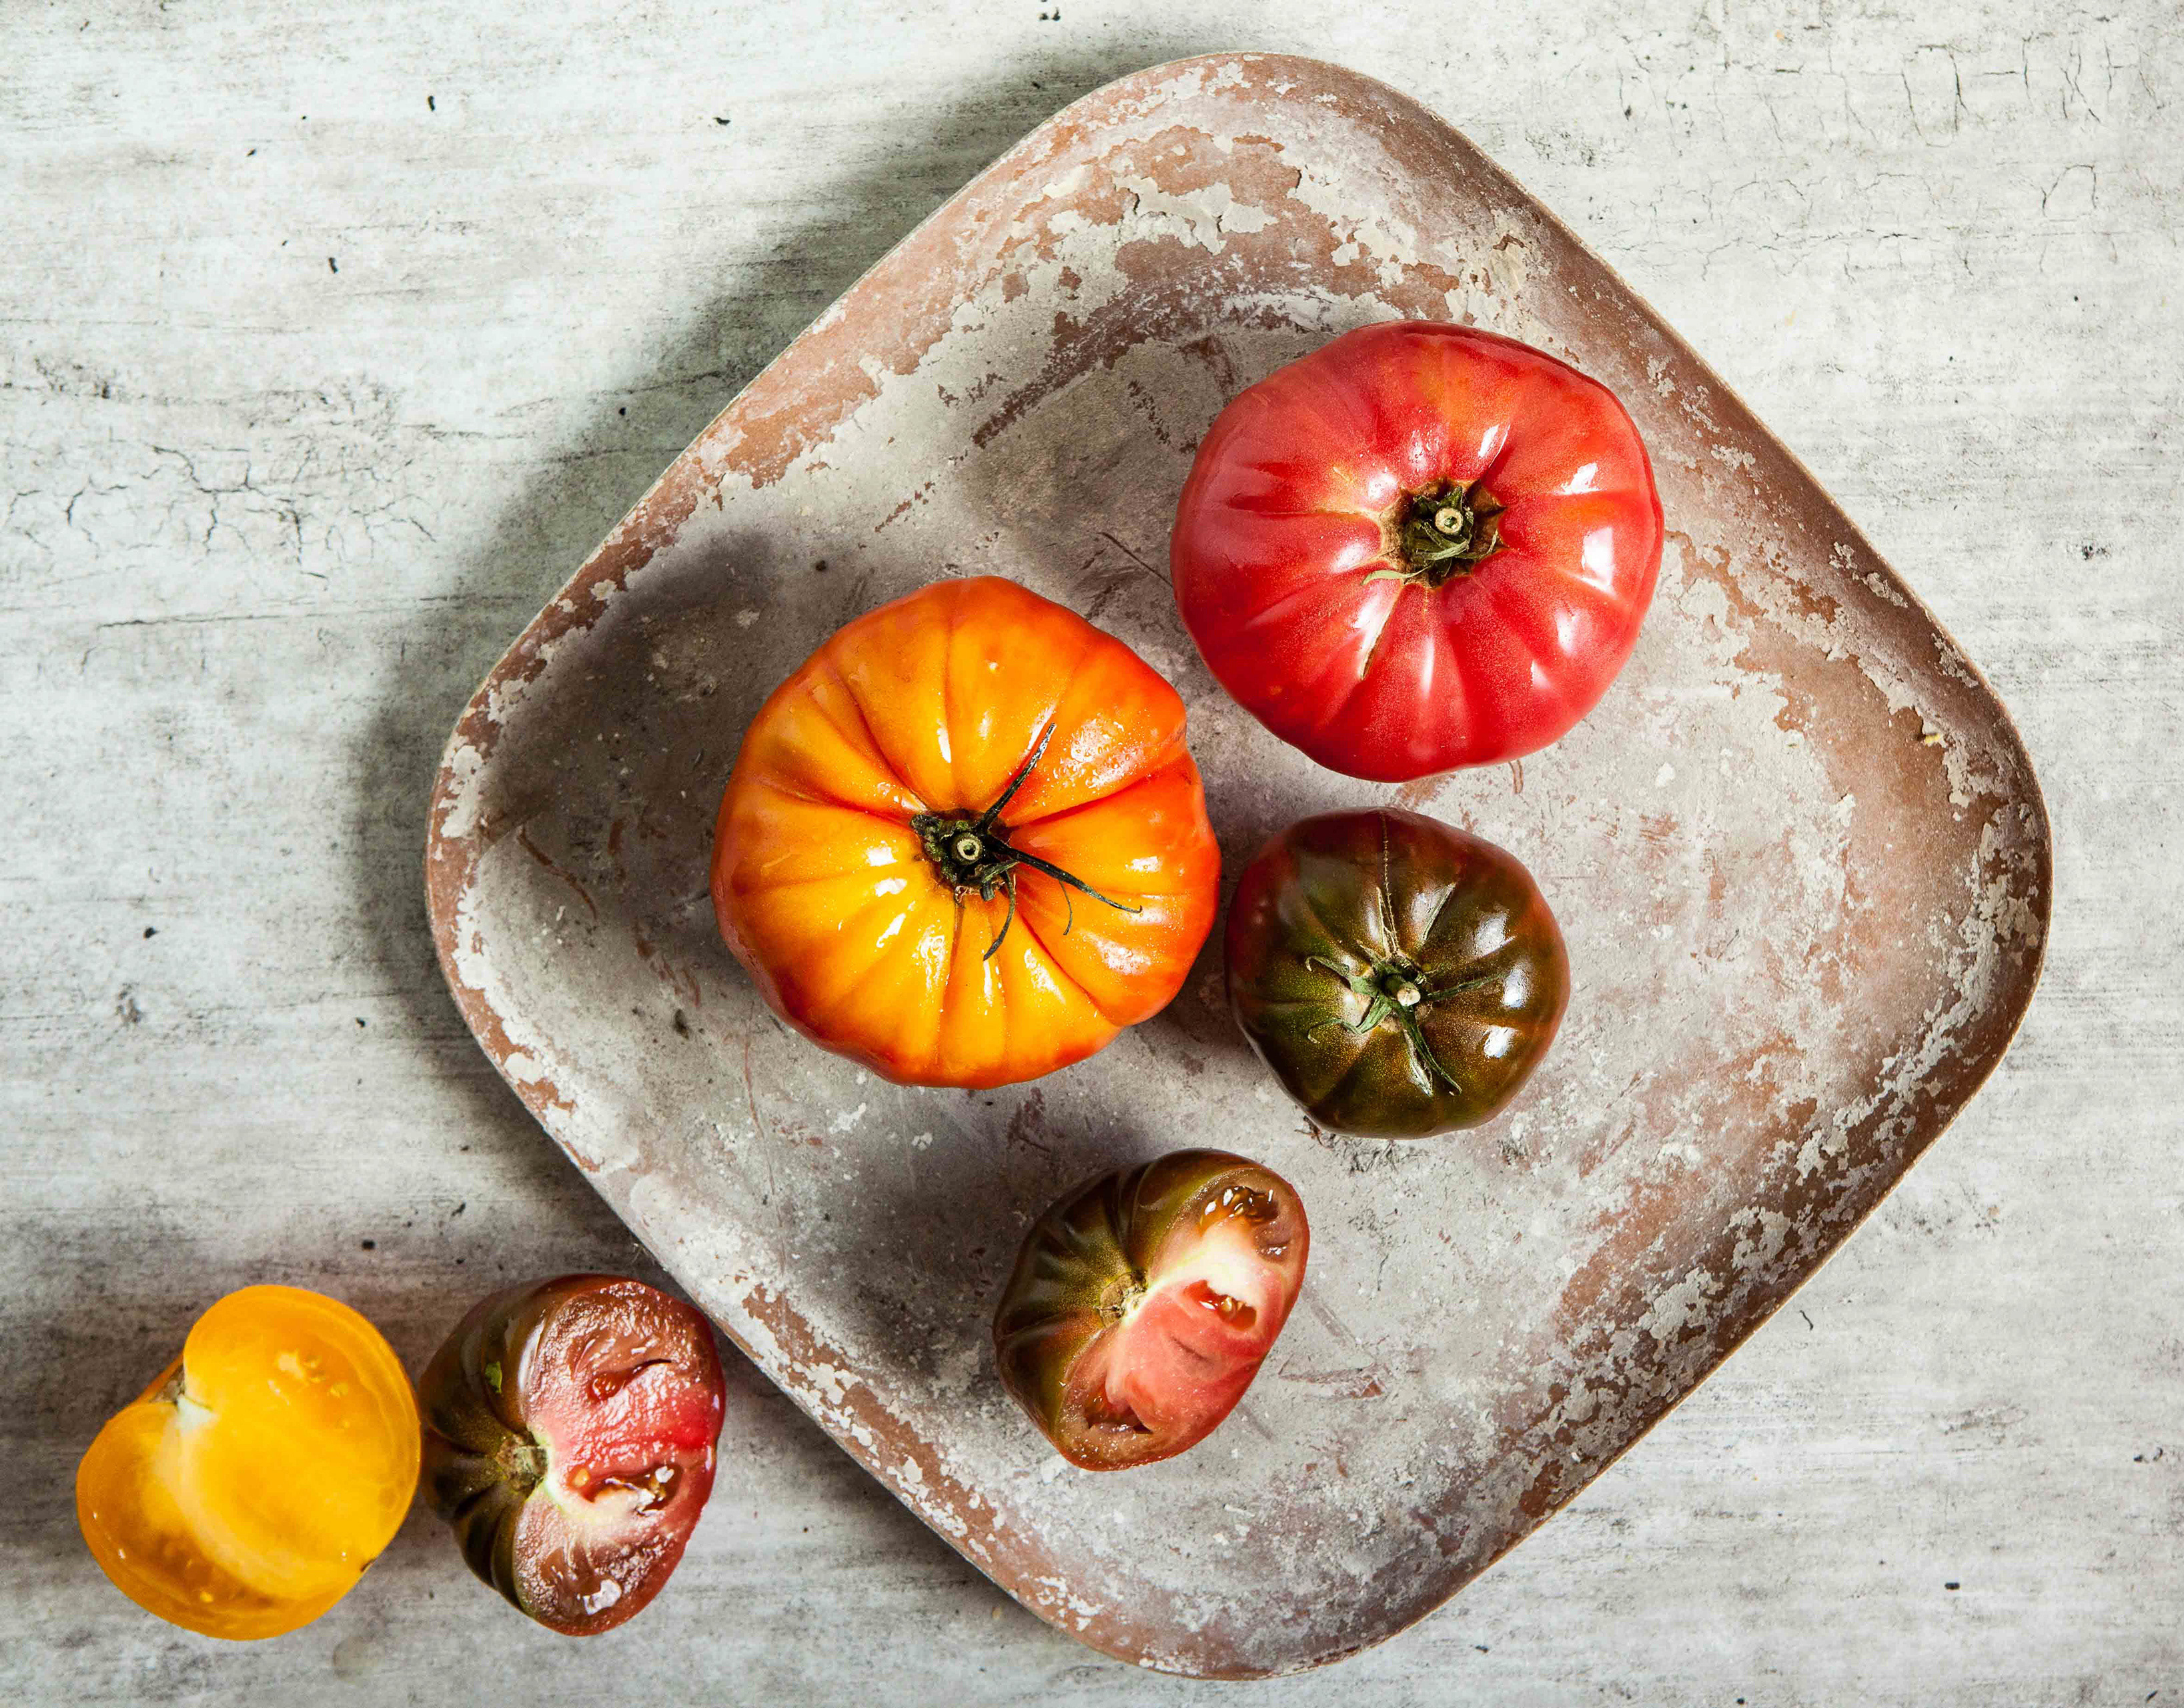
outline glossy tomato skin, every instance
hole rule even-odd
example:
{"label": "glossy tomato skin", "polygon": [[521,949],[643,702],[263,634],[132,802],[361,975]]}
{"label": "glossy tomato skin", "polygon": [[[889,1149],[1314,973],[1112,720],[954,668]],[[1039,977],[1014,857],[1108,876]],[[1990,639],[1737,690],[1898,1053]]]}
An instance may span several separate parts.
{"label": "glossy tomato skin", "polygon": [[1482,1124],[1506,1108],[1552,1044],[1568,1002],[1569,968],[1560,931],[1537,885],[1516,858],[1483,840],[1415,812],[1380,809],[1306,818],[1274,838],[1245,869],[1230,908],[1225,945],[1231,1008],[1254,1048],[1316,1125],[1334,1132],[1376,1138],[1424,1138]]}
{"label": "glossy tomato skin", "polygon": [[1241,1398],[1284,1326],[1302,1284],[1311,1237],[1303,1204],[1292,1186],[1263,1166],[1227,1153],[1190,1149],[1089,1181],[1058,1199],[1028,1232],[994,1318],[996,1360],[1004,1384],[1059,1452],[1080,1469],[1108,1471],[1156,1461],[1185,1451],[1212,1432]]}
{"label": "glossy tomato skin", "polygon": [[278,1636],[313,1621],[343,1596],[394,1535],[412,1501],[419,1470],[418,1413],[410,1383],[393,1351],[367,1319],[339,1301],[300,1288],[257,1285],[221,1298],[192,1327],[180,1357],[103,1428],[80,1464],[76,1485],[79,1524],[98,1565],[130,1599],[170,1622],[208,1636],[241,1642]]}
{"label": "glossy tomato skin", "polygon": [[[1355,330],[1270,376],[1233,399],[1201,444],[1170,539],[1173,583],[1184,619],[1217,679],[1273,732],[1329,767],[1364,779],[1398,780],[1519,756],[1557,740],[1596,703],[1632,651],[1653,590],[1663,545],[1663,516],[1647,455],[1630,418],[1608,389],[1540,350],[1477,329],[1428,322],[1390,322]],[[1450,492],[1466,500],[1466,551],[1421,560],[1408,519]]]}
{"label": "glossy tomato skin", "polygon": [[[1220,863],[1178,695],[1129,649],[1062,607],[997,577],[938,583],[853,621],[776,689],[747,730],[718,815],[710,886],[721,932],[776,1012],[812,1040],[900,1083],[981,1087],[1031,1079],[1089,1055],[1172,1000],[1212,926]],[[940,863],[968,835],[983,853],[967,868]]]}
{"label": "glossy tomato skin", "polygon": [[428,1504],[450,1524],[471,1569],[527,1616],[564,1635],[594,1635],[630,1620],[657,1594],[677,1566],[712,1488],[726,1389],[709,1325],[695,1309],[632,1279],[576,1274],[499,1292],[475,1305],[435,1355],[419,1385],[424,1408],[424,1488]]}

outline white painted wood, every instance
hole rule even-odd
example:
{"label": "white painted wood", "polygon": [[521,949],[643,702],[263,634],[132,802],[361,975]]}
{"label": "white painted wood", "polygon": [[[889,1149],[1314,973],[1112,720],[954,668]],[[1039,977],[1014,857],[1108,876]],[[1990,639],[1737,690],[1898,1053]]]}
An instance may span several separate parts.
{"label": "white painted wood", "polygon": [[[1340,1690],[1376,1702],[2139,1703],[2184,1693],[2184,1270],[2176,1114],[2184,1095],[2181,466],[2184,22],[2170,3],[1727,5],[1724,0],[1369,8],[1019,0],[952,17],[943,6],[169,5],[16,5],[0,36],[0,1427],[14,1493],[0,1510],[0,1696],[11,1702],[660,1701],[1298,1701]],[[1392,81],[1462,126],[1652,299],[1813,466],[1985,669],[2022,723],[2057,826],[2058,891],[2048,974],[2014,1052],[1971,1109],[1807,1292],[1570,1510],[1424,1626],[1331,1674],[1248,1688],[1167,1684],[1098,1659],[1014,1609],[741,1365],[719,1493],[671,1590],[624,1633],[582,1646],[529,1630],[469,1578],[430,1520],[416,1519],[356,1594],[301,1634],[240,1650],[161,1627],[109,1588],[75,1536],[70,1479],[97,1424],[164,1362],[204,1302],[252,1279],[321,1286],[374,1314],[414,1365],[474,1294],[495,1280],[643,1258],[484,1065],[432,965],[417,874],[426,784],[448,723],[504,643],[721,403],[921,215],[1056,106],[1139,64],[1234,45],[1318,54]]]}

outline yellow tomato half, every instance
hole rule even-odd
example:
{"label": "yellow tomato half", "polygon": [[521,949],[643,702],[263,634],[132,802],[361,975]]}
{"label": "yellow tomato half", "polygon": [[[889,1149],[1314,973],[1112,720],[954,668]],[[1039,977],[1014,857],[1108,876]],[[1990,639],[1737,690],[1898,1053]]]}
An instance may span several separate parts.
{"label": "yellow tomato half", "polygon": [[417,1484],[421,1432],[412,1387],[391,1348],[368,1320],[342,1303],[304,1289],[257,1285],[221,1298],[192,1328],[180,1358],[133,1403],[108,1421],[80,1464],[76,1488],[79,1524],[97,1561],[123,1594],[164,1620],[203,1634],[239,1641],[276,1636],[311,1621],[343,1596],[398,1529]]}

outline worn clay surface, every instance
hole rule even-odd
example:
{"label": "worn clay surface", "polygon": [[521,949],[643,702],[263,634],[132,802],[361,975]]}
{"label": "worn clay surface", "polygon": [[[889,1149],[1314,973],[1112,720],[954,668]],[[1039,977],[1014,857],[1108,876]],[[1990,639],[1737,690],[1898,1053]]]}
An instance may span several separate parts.
{"label": "worn clay surface", "polygon": [[[1308,59],[1245,56],[1184,62],[1114,83],[1047,123],[932,216],[761,375],[695,443],[525,634],[468,708],[449,746],[434,802],[427,871],[442,958],[465,1015],[510,1083],[642,1239],[759,1363],[923,1519],[1027,1605],[1100,1649],[1166,1671],[1251,1677],[1336,1659],[1417,1620],[1560,1505],[1708,1373],[1869,1211],[1994,1066],[2031,991],[2048,908],[2048,830],[2038,791],[2009,723],[1966,659],[1788,454],[1624,285],[1455,132],[1384,86]],[[841,622],[938,576],[1010,575],[1117,633],[1179,687],[1229,871],[1291,818],[1381,798],[1435,813],[1513,850],[1535,870],[1567,933],[1574,989],[1561,1041],[1509,1116],[1449,1142],[1376,1146],[1312,1132],[1257,1068],[1226,1015],[1212,946],[1181,999],[1092,1061],[1029,1086],[972,1095],[894,1088],[819,1052],[775,1024],[716,937],[705,881],[712,814],[744,723],[772,686]],[[1164,527],[1199,434],[1234,391],[1340,330],[1392,315],[1460,318],[1542,345],[1617,389],[1653,453],[1671,536],[1652,615],[1632,663],[1575,734],[1522,764],[1384,790],[1317,770],[1224,700],[1184,636],[1163,575]],[[1066,1468],[1000,1393],[987,1352],[988,1314],[1028,1217],[1086,1173],[1208,1141],[1267,1161],[1305,1193],[1318,1237],[1303,1303],[1239,1415],[1187,1458],[1118,1477]]]}

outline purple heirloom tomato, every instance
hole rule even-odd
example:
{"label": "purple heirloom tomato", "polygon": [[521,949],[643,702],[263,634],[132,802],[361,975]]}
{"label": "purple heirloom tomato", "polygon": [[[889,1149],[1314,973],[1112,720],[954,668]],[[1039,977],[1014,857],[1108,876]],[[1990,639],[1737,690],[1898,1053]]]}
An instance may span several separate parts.
{"label": "purple heirloom tomato", "polygon": [[1004,1384],[1064,1458],[1086,1470],[1116,1470],[1167,1459],[1198,1443],[1223,1420],[1245,1392],[1285,1322],[1302,1283],[1310,1240],[1306,1213],[1294,1187],[1264,1167],[1228,1153],[1193,1149],[1090,1180],[1058,1199],[1029,1231],[995,1316],[996,1358]]}
{"label": "purple heirloom tomato", "polygon": [[695,1309],[632,1279],[578,1274],[504,1291],[474,1306],[432,1359],[420,1384],[425,1427],[423,1470],[426,1500],[452,1526],[471,1570],[530,1618],[566,1635],[593,1635],[626,1621],[649,1603],[672,1573],[711,1489],[726,1391],[709,1324]]}
{"label": "purple heirloom tomato", "polygon": [[1381,809],[1309,818],[1275,837],[1245,870],[1229,911],[1225,946],[1231,1008],[1254,1048],[1315,1124],[1335,1132],[1375,1138],[1423,1138],[1482,1124],[1507,1107],[1553,1041],[1568,997],[1568,965],[1559,929],[1531,876],[1514,857],[1485,840],[1413,812]]}

